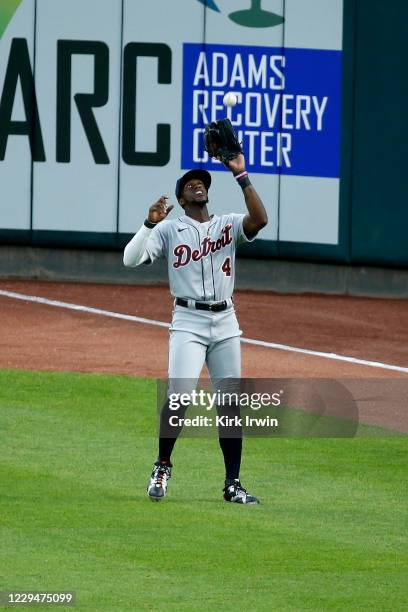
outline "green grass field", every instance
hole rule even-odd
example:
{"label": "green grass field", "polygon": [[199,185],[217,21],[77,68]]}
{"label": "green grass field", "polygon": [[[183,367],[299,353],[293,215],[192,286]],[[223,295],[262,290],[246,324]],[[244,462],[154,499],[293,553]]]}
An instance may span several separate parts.
{"label": "green grass field", "polygon": [[2,417],[2,557],[1,562],[2,590],[77,591],[76,609],[87,610],[333,610],[408,610],[407,551],[407,437],[366,435],[353,439],[246,439],[241,481],[263,501],[259,506],[228,505],[222,501],[223,463],[216,439],[180,439],[174,454],[174,469],[167,500],[157,505],[146,498],[145,487],[156,452],[155,381],[121,376],[0,371],[0,406]]}

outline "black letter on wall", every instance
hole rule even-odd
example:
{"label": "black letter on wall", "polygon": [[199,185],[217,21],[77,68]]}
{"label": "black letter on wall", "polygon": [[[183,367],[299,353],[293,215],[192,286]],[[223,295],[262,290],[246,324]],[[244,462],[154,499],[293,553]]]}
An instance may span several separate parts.
{"label": "black letter on wall", "polygon": [[75,94],[74,99],[96,164],[108,164],[110,163],[92,108],[104,106],[107,102],[109,94],[109,49],[105,43],[96,41],[86,41],[58,40],[57,79],[57,135],[56,156],[57,162],[70,162],[71,154],[71,89],[72,55],[94,55],[94,94]]}
{"label": "black letter on wall", "polygon": [[158,57],[158,84],[171,84],[171,49],[163,43],[128,43],[124,50],[123,100],[122,150],[123,161],[130,165],[163,166],[167,164],[170,158],[170,124],[157,124],[156,152],[136,152],[136,89],[137,57]]}
{"label": "black letter on wall", "polygon": [[[11,44],[10,53],[4,83],[3,91],[0,103],[0,160],[4,160],[9,135],[23,135],[28,136],[33,161],[46,161],[40,123],[33,76],[31,66],[28,47],[26,39],[20,38],[14,38]],[[26,120],[22,121],[15,121],[11,120],[13,109],[18,81],[20,81]]]}

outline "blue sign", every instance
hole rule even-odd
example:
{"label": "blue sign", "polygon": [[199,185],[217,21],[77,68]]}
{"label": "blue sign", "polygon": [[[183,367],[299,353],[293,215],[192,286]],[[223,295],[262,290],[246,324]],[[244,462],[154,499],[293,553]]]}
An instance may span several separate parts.
{"label": "blue sign", "polygon": [[[185,169],[201,167],[212,171],[225,169],[220,162],[210,159],[203,148],[203,132],[206,124],[229,116],[242,142],[248,170],[252,172],[323,177],[339,177],[340,156],[341,52],[322,50],[185,43],[183,47],[182,149],[181,167]],[[237,105],[227,108],[222,103],[224,94],[231,91],[237,95]]]}

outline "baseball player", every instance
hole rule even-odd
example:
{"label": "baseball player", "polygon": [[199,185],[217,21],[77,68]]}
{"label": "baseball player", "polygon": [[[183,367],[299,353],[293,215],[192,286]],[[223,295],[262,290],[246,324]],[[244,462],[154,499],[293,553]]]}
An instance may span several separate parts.
{"label": "baseball player", "polygon": [[[167,259],[170,289],[175,303],[170,331],[168,375],[170,382],[188,378],[194,388],[205,362],[213,384],[230,379],[239,379],[241,375],[240,331],[236,316],[232,297],[234,286],[236,246],[243,242],[252,241],[268,221],[265,208],[246,172],[244,155],[240,154],[226,163],[243,191],[247,214],[230,213],[219,216],[209,214],[207,207],[211,176],[207,171],[200,169],[190,170],[177,181],[175,193],[184,214],[171,221],[167,218],[174,205],[167,205],[167,196],[162,196],[150,207],[146,221],[126,247],[124,253],[124,264],[130,267],[152,263],[163,256]],[[232,433],[226,434],[219,429],[219,442],[225,463],[226,477],[223,492],[225,501],[243,504],[256,504],[259,500],[244,489],[239,479],[242,448],[242,428],[237,425]],[[172,427],[172,434],[168,435],[169,402],[162,409],[160,428],[158,456],[147,489],[150,499],[158,501],[165,497],[172,467],[171,454],[181,427]]]}

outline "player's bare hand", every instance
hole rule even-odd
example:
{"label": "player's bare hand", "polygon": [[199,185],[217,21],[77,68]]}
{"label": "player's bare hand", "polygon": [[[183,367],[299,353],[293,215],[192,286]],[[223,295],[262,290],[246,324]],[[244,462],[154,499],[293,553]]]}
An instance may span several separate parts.
{"label": "player's bare hand", "polygon": [[234,175],[245,171],[245,158],[243,154],[238,154],[238,156],[228,161],[227,161],[225,165],[232,171]]}
{"label": "player's bare hand", "polygon": [[167,205],[168,196],[161,196],[158,201],[149,208],[148,221],[152,223],[157,223],[165,219],[174,207],[174,205]]}

